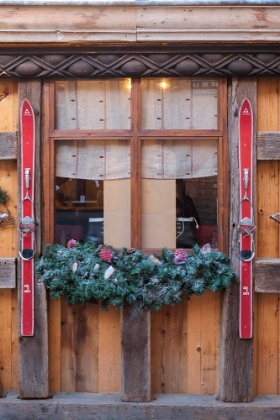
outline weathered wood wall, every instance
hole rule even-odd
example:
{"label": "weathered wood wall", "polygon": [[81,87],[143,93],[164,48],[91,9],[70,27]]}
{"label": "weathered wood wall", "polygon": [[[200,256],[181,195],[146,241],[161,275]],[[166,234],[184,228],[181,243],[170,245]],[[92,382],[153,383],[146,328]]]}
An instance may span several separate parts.
{"label": "weathered wood wall", "polygon": [[[279,394],[279,339],[280,335],[279,324],[279,295],[276,293],[256,293],[255,298],[254,365],[254,394]],[[268,258],[279,258],[279,225],[268,216],[279,211],[280,199],[279,189],[280,173],[279,160],[259,160],[257,167],[257,182],[258,188],[257,207],[256,211],[257,215],[257,256]],[[258,131],[276,131],[280,132],[280,111],[279,78],[262,78],[258,80],[258,102],[257,106],[258,120]],[[277,276],[277,269],[274,274]]]}
{"label": "weathered wood wall", "polygon": [[[160,312],[151,314],[151,329],[152,393],[199,393],[212,394],[218,392],[218,369],[220,354],[220,296],[209,292],[200,297],[185,298],[179,305],[163,308]],[[49,346],[50,368],[50,391],[119,392],[121,378],[120,357],[120,313],[111,307],[106,314],[95,305],[87,305],[83,307],[70,306],[63,300],[49,301]],[[255,293],[254,365],[254,394],[279,394],[279,352],[280,346],[279,297],[277,293]],[[257,168],[258,195],[257,200],[257,256],[263,258],[279,258],[279,225],[268,216],[279,211],[280,201],[279,181],[280,173],[279,161],[275,157],[271,160],[259,160]],[[16,290],[1,288],[0,293],[0,375],[4,389],[18,389],[18,340],[17,297]],[[280,130],[280,112],[279,79],[275,78],[258,78],[257,124],[259,132],[275,131],[274,138]],[[9,95],[0,101],[0,133],[13,132],[18,131],[18,105],[17,84],[11,80],[1,82],[0,89],[8,89]],[[9,192],[11,199],[8,206],[16,221],[17,215],[17,200],[18,188],[16,159],[0,160],[0,186]],[[17,257],[17,228],[12,227],[0,228],[0,257],[13,258]],[[265,143],[266,133],[260,136],[260,145]],[[0,140],[5,138],[5,134],[0,134]],[[260,146],[259,150],[263,150],[265,146]]]}
{"label": "weathered wood wall", "polygon": [[[15,288],[0,288],[0,377],[4,389],[18,390],[18,329],[17,306],[17,292]],[[0,100],[0,131],[2,133],[18,131],[18,105],[17,82],[4,80],[0,84],[0,98],[6,92],[7,96]],[[17,219],[17,197],[18,193],[17,180],[17,167],[15,154],[12,154],[13,159],[0,160],[0,187],[9,193],[10,199],[6,204],[16,222]],[[17,257],[17,230],[16,226],[9,226],[2,228],[0,227],[0,257],[11,258]],[[4,134],[0,134],[0,142],[7,145],[7,139]]]}

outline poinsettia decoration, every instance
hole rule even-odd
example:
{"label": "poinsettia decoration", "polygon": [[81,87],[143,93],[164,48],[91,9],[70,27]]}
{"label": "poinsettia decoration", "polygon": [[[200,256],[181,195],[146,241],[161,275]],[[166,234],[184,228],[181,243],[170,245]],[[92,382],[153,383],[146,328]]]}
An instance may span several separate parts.
{"label": "poinsettia decoration", "polygon": [[65,296],[68,302],[72,304],[84,304],[88,302],[100,302],[101,307],[106,310],[110,304],[120,309],[126,304],[136,302],[141,310],[159,310],[163,304],[174,304],[180,301],[184,293],[188,295],[194,294],[200,295],[206,290],[218,292],[228,289],[233,282],[237,282],[237,277],[230,267],[228,257],[220,252],[203,252],[197,244],[189,255],[183,248],[172,251],[164,248],[160,255],[147,255],[133,248],[122,248],[118,254],[113,247],[106,245],[97,246],[92,242],[80,243],[70,239],[66,248],[62,245],[46,246],[43,254],[36,263],[36,274],[41,277],[49,291],[51,299]]}

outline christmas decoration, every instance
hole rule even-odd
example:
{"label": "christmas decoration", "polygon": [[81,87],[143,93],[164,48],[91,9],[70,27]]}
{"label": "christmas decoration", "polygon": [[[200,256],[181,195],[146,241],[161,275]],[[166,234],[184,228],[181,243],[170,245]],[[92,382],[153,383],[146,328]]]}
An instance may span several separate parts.
{"label": "christmas decoration", "polygon": [[99,257],[100,257],[102,261],[109,262],[111,262],[114,255],[114,253],[110,247],[103,246],[100,251],[99,253]]}
{"label": "christmas decoration", "polygon": [[187,253],[184,249],[180,249],[180,248],[175,250],[174,255],[173,262],[176,264],[184,264],[186,261],[187,257]]}
{"label": "christmas decoration", "polygon": [[14,219],[13,218],[10,212],[6,206],[6,203],[10,198],[7,192],[5,191],[0,187],[0,204],[4,209],[4,213],[0,212],[0,227],[5,227],[11,225],[15,225]]}
{"label": "christmas decoration", "polygon": [[[237,277],[230,267],[227,256],[218,251],[202,253],[199,246],[195,245],[191,254],[186,255],[186,251],[162,249],[161,254],[150,256],[143,253],[139,250],[132,250],[123,247],[118,254],[114,248],[107,246],[97,248],[93,242],[87,242],[83,244],[77,242],[74,247],[66,248],[62,245],[46,246],[43,254],[36,263],[36,273],[44,282],[49,291],[51,299],[65,296],[69,303],[82,305],[88,302],[100,303],[102,309],[107,310],[109,304],[121,309],[124,305],[136,302],[140,310],[159,310],[163,304],[175,304],[179,302],[183,294],[189,295],[193,294],[200,295],[207,289],[218,293],[229,288],[232,282],[237,282]],[[175,260],[180,260],[181,264],[177,265]]]}

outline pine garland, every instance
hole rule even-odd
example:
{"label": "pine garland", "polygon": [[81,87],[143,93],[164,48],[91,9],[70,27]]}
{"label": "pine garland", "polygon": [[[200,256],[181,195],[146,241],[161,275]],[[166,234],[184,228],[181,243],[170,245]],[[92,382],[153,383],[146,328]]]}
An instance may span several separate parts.
{"label": "pine garland", "polygon": [[7,192],[5,191],[0,187],[0,204],[5,204],[10,198]]}
{"label": "pine garland", "polygon": [[232,283],[238,281],[235,273],[231,270],[227,256],[217,251],[203,253],[197,244],[194,248],[191,255],[186,255],[185,261],[176,264],[175,253],[165,248],[161,250],[161,255],[149,256],[138,250],[123,248],[118,254],[112,246],[102,246],[103,251],[92,242],[81,244],[71,240],[67,248],[57,244],[53,246],[47,245],[42,255],[36,263],[36,274],[41,277],[49,291],[51,299],[65,296],[70,304],[83,305],[87,302],[100,303],[101,309],[108,310],[108,304],[120,309],[126,304],[137,302],[139,309],[150,310],[159,310],[163,304],[173,305],[179,302],[184,294],[189,295],[193,294],[200,295],[207,289],[218,293],[228,289]]}

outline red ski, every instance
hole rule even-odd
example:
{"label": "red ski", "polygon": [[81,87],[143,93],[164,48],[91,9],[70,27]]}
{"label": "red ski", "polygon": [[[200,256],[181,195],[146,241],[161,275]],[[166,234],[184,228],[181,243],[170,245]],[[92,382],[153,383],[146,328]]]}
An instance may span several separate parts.
{"label": "red ski", "polygon": [[19,229],[20,233],[20,245],[19,254],[22,260],[21,265],[21,336],[32,336],[34,333],[34,265],[35,243],[34,197],[34,178],[35,158],[34,154],[35,142],[35,125],[34,112],[31,105],[27,99],[24,99],[21,108],[21,155],[21,208]]}
{"label": "red ski", "polygon": [[252,297],[253,293],[252,286],[252,261],[255,255],[254,240],[254,234],[256,227],[254,221],[252,180],[253,172],[253,120],[251,104],[248,99],[245,99],[241,106],[239,114],[239,173],[240,193],[239,218],[238,233],[239,231],[238,252],[240,260],[240,300],[239,323],[239,334],[241,339],[248,339],[252,338]]}

